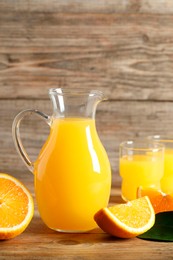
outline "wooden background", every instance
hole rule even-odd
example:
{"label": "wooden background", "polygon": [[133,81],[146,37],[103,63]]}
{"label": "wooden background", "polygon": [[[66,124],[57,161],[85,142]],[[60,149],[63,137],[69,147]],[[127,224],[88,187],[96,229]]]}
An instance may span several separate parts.
{"label": "wooden background", "polygon": [[[108,153],[111,162],[113,179],[113,186],[120,186],[120,178],[118,174],[118,152],[120,141],[150,134],[165,134],[173,136],[173,0],[89,0],[85,1],[79,0],[0,0],[0,170],[20,177],[24,173],[27,180],[32,180],[33,176],[28,171],[16,152],[13,143],[11,133],[11,126],[15,115],[20,111],[27,108],[36,108],[51,115],[51,105],[47,92],[50,87],[62,87],[66,88],[77,87],[88,89],[100,89],[108,96],[109,100],[100,104],[96,114],[97,127],[100,137]],[[32,159],[36,158],[37,154],[49,131],[48,127],[33,117],[22,125],[22,134],[25,146]]]}

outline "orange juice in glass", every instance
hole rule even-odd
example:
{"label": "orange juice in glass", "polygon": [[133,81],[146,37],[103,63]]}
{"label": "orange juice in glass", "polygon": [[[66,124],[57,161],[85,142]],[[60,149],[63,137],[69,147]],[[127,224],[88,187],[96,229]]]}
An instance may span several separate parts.
{"label": "orange juice in glass", "polygon": [[164,163],[164,175],[161,180],[161,188],[163,192],[169,194],[173,194],[173,138],[166,137],[166,136],[159,135],[155,135],[153,136],[149,136],[148,139],[154,141],[161,143],[159,144],[164,144],[165,148]]}
{"label": "orange juice in glass", "polygon": [[[93,217],[96,212],[100,209],[107,206],[109,200],[111,185],[111,173],[110,164],[105,150],[98,136],[95,123],[95,115],[97,104],[104,99],[103,93],[99,91],[84,91],[80,89],[67,89],[49,89],[49,94],[53,104],[53,115],[50,117],[37,110],[27,110],[23,111],[16,116],[13,125],[13,136],[16,147],[23,160],[30,170],[34,173],[36,198],[40,215],[47,226],[57,231],[66,232],[81,232],[90,230],[96,227],[97,225]],[[20,121],[26,116],[33,113],[44,119],[50,127],[50,133],[35,162],[31,162],[27,154],[22,145],[19,133],[19,129]]]}
{"label": "orange juice in glass", "polygon": [[122,198],[127,201],[135,199],[137,194],[137,189],[139,186],[146,187],[151,187],[160,189],[160,181],[163,176],[164,166],[164,145],[152,142],[136,141],[128,141],[120,144],[120,175],[122,179],[122,183],[121,188]]}

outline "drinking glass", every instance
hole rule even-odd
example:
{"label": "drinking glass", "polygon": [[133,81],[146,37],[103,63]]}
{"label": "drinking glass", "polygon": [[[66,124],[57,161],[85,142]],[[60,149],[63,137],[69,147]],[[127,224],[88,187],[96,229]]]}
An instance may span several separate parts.
{"label": "drinking glass", "polygon": [[164,144],[165,148],[164,163],[164,174],[161,180],[161,188],[163,192],[169,194],[173,194],[173,137],[169,137],[160,135],[156,135],[152,136],[148,136],[148,140],[149,140],[155,141],[161,144]]}
{"label": "drinking glass", "polygon": [[164,145],[156,142],[151,142],[144,140],[141,141],[137,140],[132,141],[126,141],[120,144],[120,175],[122,178],[122,187],[121,185],[122,198],[127,201],[135,199],[137,195],[137,190],[140,185],[144,188],[150,187],[160,189],[160,181],[163,176],[164,172]]}

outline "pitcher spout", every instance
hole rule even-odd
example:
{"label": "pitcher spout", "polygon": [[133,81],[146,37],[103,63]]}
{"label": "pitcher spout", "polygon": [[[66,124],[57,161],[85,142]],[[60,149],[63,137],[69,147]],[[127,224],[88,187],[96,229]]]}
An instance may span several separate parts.
{"label": "pitcher spout", "polygon": [[55,88],[51,88],[49,91],[49,95],[53,105],[53,117],[58,117],[62,118],[67,117],[74,117],[95,118],[95,114],[97,106],[101,101],[106,100],[106,98],[102,91],[98,90],[94,90],[88,91],[76,88],[77,89],[71,89]]}

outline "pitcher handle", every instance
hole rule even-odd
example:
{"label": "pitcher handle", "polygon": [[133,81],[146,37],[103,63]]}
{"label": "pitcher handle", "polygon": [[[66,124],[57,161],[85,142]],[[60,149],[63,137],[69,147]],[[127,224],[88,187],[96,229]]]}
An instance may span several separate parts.
{"label": "pitcher handle", "polygon": [[50,126],[51,124],[51,117],[43,113],[38,110],[31,109],[27,109],[20,112],[14,119],[12,126],[12,135],[15,146],[17,151],[24,162],[30,171],[33,173],[34,167],[34,163],[32,162],[31,161],[28,155],[25,150],[21,140],[20,133],[20,124],[24,117],[31,115],[35,113],[36,115],[40,117]]}

